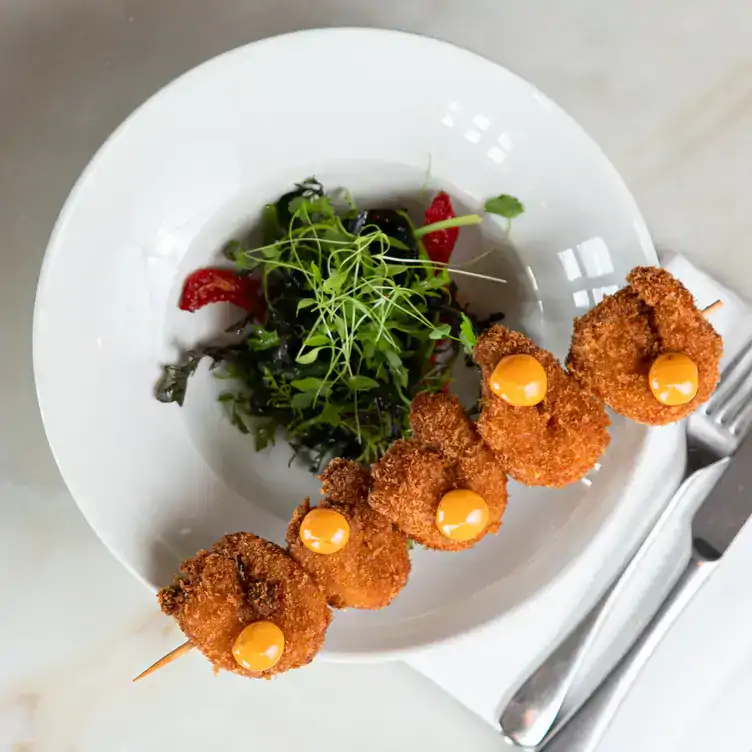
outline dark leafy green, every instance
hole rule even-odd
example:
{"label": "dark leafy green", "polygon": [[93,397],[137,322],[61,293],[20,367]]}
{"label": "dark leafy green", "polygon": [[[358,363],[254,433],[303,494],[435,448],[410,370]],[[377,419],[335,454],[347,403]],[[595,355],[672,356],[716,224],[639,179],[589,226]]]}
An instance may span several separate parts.
{"label": "dark leafy green", "polygon": [[203,357],[204,353],[188,353],[188,360],[182,365],[167,365],[163,367],[163,374],[156,388],[156,396],[159,401],[166,403],[175,402],[182,406],[186,395],[188,379],[196,370],[200,361]]}

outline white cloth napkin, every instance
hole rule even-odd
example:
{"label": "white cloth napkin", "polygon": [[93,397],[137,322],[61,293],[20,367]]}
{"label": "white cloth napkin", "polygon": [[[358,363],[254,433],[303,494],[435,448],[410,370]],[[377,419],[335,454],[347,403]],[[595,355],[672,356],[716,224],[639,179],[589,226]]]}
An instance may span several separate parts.
{"label": "white cloth napkin", "polygon": [[[560,582],[555,589],[480,631],[416,654],[407,663],[431,679],[471,710],[498,729],[499,715],[512,693],[579,619],[599,594],[583,594],[583,582],[571,577]],[[636,578],[619,613],[615,613],[591,653],[590,659],[573,691],[573,696],[586,696],[609,669],[653,612],[683,565],[681,528],[677,527],[675,539],[666,541],[666,546],[656,551],[653,566],[646,562],[645,573]],[[698,306],[705,307],[721,298],[724,307],[712,314],[712,323],[724,338],[724,365],[749,340],[752,333],[752,307],[740,297],[697,268],[681,254],[662,258],[663,265],[683,282],[694,295]],[[594,563],[607,552],[591,552]],[[673,489],[668,489],[666,501]]]}

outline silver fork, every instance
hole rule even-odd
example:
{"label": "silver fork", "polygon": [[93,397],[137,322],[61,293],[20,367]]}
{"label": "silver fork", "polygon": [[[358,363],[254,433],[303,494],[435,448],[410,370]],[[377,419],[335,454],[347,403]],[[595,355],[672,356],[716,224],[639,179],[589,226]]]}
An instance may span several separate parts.
{"label": "silver fork", "polygon": [[[561,711],[587,653],[629,583],[669,523],[696,501],[690,492],[699,474],[717,463],[719,478],[723,468],[752,423],[752,342],[746,344],[725,368],[718,387],[709,401],[688,419],[686,464],[682,482],[641,545],[603,596],[565,639],[514,694],[502,713],[500,723],[503,736],[514,745],[534,749],[544,745],[578,711],[577,707],[568,708],[564,716]],[[626,691],[636,677],[636,672],[626,685],[623,679],[613,696],[610,713],[614,713]],[[599,734],[606,730],[600,718]]]}

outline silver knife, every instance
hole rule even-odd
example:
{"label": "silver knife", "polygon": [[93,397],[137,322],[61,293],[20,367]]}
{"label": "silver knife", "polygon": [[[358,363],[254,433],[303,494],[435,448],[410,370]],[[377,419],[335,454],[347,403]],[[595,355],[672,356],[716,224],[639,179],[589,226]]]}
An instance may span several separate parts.
{"label": "silver knife", "polygon": [[583,706],[569,719],[565,718],[554,726],[542,747],[548,752],[594,752],[630,688],[654,651],[687,604],[713,572],[727,549],[752,514],[752,434],[748,434],[732,457],[718,463],[728,463],[728,467],[696,512],[692,521],[692,552],[689,562],[661,607],[632,647]]}

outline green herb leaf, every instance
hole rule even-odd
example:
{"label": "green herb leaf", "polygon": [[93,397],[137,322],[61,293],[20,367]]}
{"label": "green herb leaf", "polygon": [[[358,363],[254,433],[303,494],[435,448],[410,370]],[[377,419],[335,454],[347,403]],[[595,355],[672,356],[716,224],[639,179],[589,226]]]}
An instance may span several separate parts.
{"label": "green herb leaf", "polygon": [[335,329],[340,338],[340,339],[344,341],[348,339],[348,328],[347,321],[341,316],[339,316],[333,320],[334,329]]}
{"label": "green herb leaf", "polygon": [[408,252],[411,250],[406,244],[402,242],[398,239],[390,236],[390,244],[392,249],[395,249]]}
{"label": "green herb leaf", "polygon": [[261,451],[266,448],[275,444],[277,428],[276,421],[272,418],[258,419],[254,422],[255,446],[256,451]]}
{"label": "green herb leaf", "polygon": [[350,192],[347,188],[341,187],[336,193],[344,200],[348,207],[351,212],[357,212],[357,206]]}
{"label": "green herb leaf", "polygon": [[324,218],[334,218],[335,212],[331,200],[326,196],[321,195],[315,198],[310,198],[302,196],[292,199],[289,204],[289,212],[294,215],[304,214],[311,218],[315,215],[319,215]]}
{"label": "green herb leaf", "polygon": [[439,340],[447,338],[451,335],[451,325],[447,324],[443,324],[436,327],[431,331],[429,335],[430,339],[435,340]]}
{"label": "green herb leaf", "polygon": [[339,246],[343,244],[352,243],[354,240],[354,236],[341,229],[341,225],[336,225],[330,228],[328,227],[320,231],[319,240],[324,244],[335,246]]}
{"label": "green herb leaf", "polygon": [[243,252],[242,244],[236,240],[231,240],[223,247],[222,253],[228,260],[236,262]]}
{"label": "green herb leaf", "polygon": [[328,403],[320,414],[320,422],[329,424],[334,427],[341,425],[340,409],[335,405],[331,403]]}
{"label": "green herb leaf", "polygon": [[279,346],[280,342],[279,334],[275,331],[268,331],[261,327],[254,327],[252,335],[247,341],[249,347],[255,351],[262,351],[277,347]]}
{"label": "green herb leaf", "polygon": [[382,349],[382,350],[390,366],[394,369],[401,369],[404,365],[402,359],[394,350],[389,348],[390,349]]}
{"label": "green herb leaf", "polygon": [[404,272],[408,270],[409,267],[406,265],[392,264],[388,264],[386,268],[386,274],[391,277]]}
{"label": "green herb leaf", "polygon": [[314,390],[310,391],[300,392],[292,396],[291,403],[292,407],[301,410],[310,406],[314,401],[318,393]]}
{"label": "green herb leaf", "polygon": [[317,334],[309,337],[305,340],[303,344],[307,347],[320,347],[329,344],[329,338],[325,335],[321,334]]}
{"label": "green herb leaf", "polygon": [[245,251],[241,251],[234,260],[237,271],[252,271],[256,269],[260,266],[261,262],[260,260],[249,253]]}
{"label": "green herb leaf", "polygon": [[301,391],[317,390],[325,383],[322,379],[311,377],[303,379],[295,380],[291,382],[292,387]]}
{"label": "green herb leaf", "polygon": [[267,204],[264,208],[261,220],[263,244],[270,245],[281,239],[284,235],[284,230],[280,227],[276,205],[272,204]]}
{"label": "green herb leaf", "polygon": [[448,273],[443,269],[440,273],[433,275],[429,279],[420,280],[416,285],[416,290],[427,292],[446,288],[450,281]]}
{"label": "green herb leaf", "polygon": [[296,361],[301,364],[310,364],[316,361],[318,357],[319,352],[324,348],[321,347],[318,347],[302,353],[297,356]]}
{"label": "green herb leaf", "polygon": [[241,433],[246,434],[250,433],[253,424],[247,395],[241,394],[223,393],[218,398],[219,402],[223,403],[232,423]]}
{"label": "green herb leaf", "polygon": [[348,379],[348,385],[354,390],[364,391],[373,389],[379,386],[379,382],[364,375],[358,374]]}
{"label": "green herb leaf", "polygon": [[466,353],[472,356],[476,343],[476,334],[472,322],[465,312],[461,313],[460,334],[460,341]]}
{"label": "green herb leaf", "polygon": [[322,288],[325,292],[336,292],[340,290],[347,279],[347,274],[340,272],[335,272],[334,274],[329,276],[323,283]]}
{"label": "green herb leaf", "polygon": [[298,302],[297,309],[296,308],[298,314],[300,311],[313,306],[316,304],[316,300],[312,298],[303,298]]}
{"label": "green herb leaf", "polygon": [[524,212],[524,205],[516,198],[507,194],[502,194],[497,197],[490,199],[485,203],[485,210],[487,213],[494,214],[510,219],[516,218]]}

